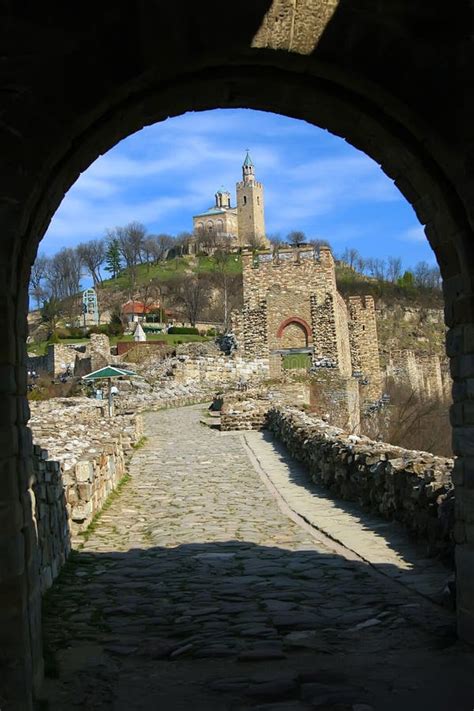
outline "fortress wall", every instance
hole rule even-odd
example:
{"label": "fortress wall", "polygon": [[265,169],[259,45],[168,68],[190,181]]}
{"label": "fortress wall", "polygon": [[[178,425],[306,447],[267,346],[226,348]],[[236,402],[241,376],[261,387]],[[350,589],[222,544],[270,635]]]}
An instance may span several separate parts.
{"label": "fortress wall", "polygon": [[453,553],[454,493],[452,478],[453,460],[418,451],[412,451],[381,442],[376,442],[365,437],[354,437],[294,408],[277,406],[269,410],[266,424],[276,437],[283,442],[292,456],[306,466],[309,479],[326,487],[336,497],[356,502],[365,510],[371,510],[389,520],[395,519],[405,525],[413,536],[428,543],[430,555]]}
{"label": "fortress wall", "polygon": [[447,361],[442,363],[438,355],[416,355],[413,351],[404,349],[391,352],[388,364],[385,371],[387,377],[391,377],[398,381],[409,385],[413,391],[425,397],[433,397],[443,399],[450,399],[451,395],[452,382]]}
{"label": "fortress wall", "polygon": [[360,297],[354,296],[349,298],[348,310],[349,314],[349,330],[353,373],[361,374],[361,380],[368,379],[368,384],[363,386],[362,396],[365,401],[376,400],[381,396],[382,378],[379,358],[374,299],[370,296]]}
{"label": "fortress wall", "polygon": [[251,252],[242,254],[244,303],[248,303],[252,308],[267,296],[267,292],[274,286],[279,286],[284,289],[288,288],[303,298],[309,299],[311,294],[317,292],[322,294],[328,291],[332,292],[336,290],[334,260],[330,250],[322,247],[318,256],[313,250],[303,248],[300,250],[294,249],[282,250],[276,255],[265,253],[254,256]]}
{"label": "fortress wall", "polygon": [[350,346],[349,327],[348,319],[349,319],[347,306],[342,296],[336,291],[335,315],[336,319],[336,340],[337,344],[339,368],[342,375],[349,377],[352,375],[352,370]]}
{"label": "fortress wall", "polygon": [[315,295],[311,296],[311,318],[313,333],[313,342],[314,346],[313,361],[313,365],[318,365],[322,359],[333,367],[339,367],[339,361],[338,335],[336,329],[336,325],[335,302],[333,294],[327,292],[322,299]]}

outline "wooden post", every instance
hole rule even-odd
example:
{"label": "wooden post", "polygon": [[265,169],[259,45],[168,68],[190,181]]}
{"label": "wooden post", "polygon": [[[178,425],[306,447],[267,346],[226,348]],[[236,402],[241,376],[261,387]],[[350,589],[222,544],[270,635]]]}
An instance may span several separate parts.
{"label": "wooden post", "polygon": [[111,378],[108,378],[108,417],[112,417],[113,404],[111,388]]}

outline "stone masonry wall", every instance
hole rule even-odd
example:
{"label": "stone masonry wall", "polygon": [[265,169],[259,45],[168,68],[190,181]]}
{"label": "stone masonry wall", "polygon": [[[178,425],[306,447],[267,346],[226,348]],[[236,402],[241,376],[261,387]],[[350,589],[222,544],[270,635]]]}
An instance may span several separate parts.
{"label": "stone masonry wall", "polygon": [[454,495],[452,478],[453,460],[435,456],[425,452],[407,450],[363,437],[350,435],[294,408],[272,408],[268,413],[267,426],[285,445],[293,456],[307,467],[309,476],[312,480],[325,486],[337,497],[358,503],[364,508],[375,512],[388,519],[401,521],[413,535],[428,542],[430,553],[453,553]]}
{"label": "stone masonry wall", "polygon": [[349,297],[349,328],[353,374],[363,381],[367,381],[361,394],[364,401],[376,401],[381,395],[381,385],[382,381],[379,354],[374,300],[372,296],[358,297],[359,296]]}
{"label": "stone masonry wall", "polygon": [[47,590],[51,585],[66,561],[71,549],[71,539],[66,497],[66,491],[63,481],[63,472],[60,462],[48,460],[48,452],[37,444],[33,446],[33,482],[32,487],[34,498],[34,517],[36,529],[38,548],[38,561],[41,592]]}
{"label": "stone masonry wall", "polygon": [[311,391],[308,383],[294,382],[290,381],[273,386],[269,386],[262,389],[258,387],[242,391],[229,391],[224,394],[220,418],[221,431],[244,430],[260,430],[266,427],[268,411],[277,404],[286,405],[309,406],[311,397]]}
{"label": "stone masonry wall", "polygon": [[265,301],[263,301],[253,307],[244,303],[242,315],[242,327],[243,352],[246,358],[267,358],[269,353],[267,322],[267,306]]}
{"label": "stone masonry wall", "polygon": [[230,357],[223,354],[198,356],[186,355],[181,355],[177,357],[178,362],[174,370],[174,377],[177,382],[186,382],[196,380],[215,386],[224,386],[228,384],[236,383],[241,380],[247,381],[260,380],[269,377],[269,366],[268,359],[260,358],[255,358],[251,360],[235,355]]}
{"label": "stone masonry wall", "polygon": [[438,355],[417,355],[412,351],[403,349],[391,352],[385,372],[386,377],[391,377],[402,383],[409,385],[415,392],[427,397],[446,399],[450,397],[452,384],[447,363],[442,363]]}
{"label": "stone masonry wall", "polygon": [[315,295],[311,295],[311,318],[312,322],[314,350],[313,355],[313,366],[319,366],[322,364],[335,368],[339,366],[339,351],[337,338],[335,308],[334,297],[331,293],[327,293],[322,300]]}
{"label": "stone masonry wall", "polygon": [[34,477],[35,515],[40,557],[40,574],[42,591],[50,586],[68,555],[72,539],[87,527],[126,472],[126,458],[142,435],[142,421],[139,415],[123,415],[110,418],[104,416],[103,406],[96,401],[83,398],[60,398],[32,404],[32,415],[30,424],[36,444],[34,450]]}

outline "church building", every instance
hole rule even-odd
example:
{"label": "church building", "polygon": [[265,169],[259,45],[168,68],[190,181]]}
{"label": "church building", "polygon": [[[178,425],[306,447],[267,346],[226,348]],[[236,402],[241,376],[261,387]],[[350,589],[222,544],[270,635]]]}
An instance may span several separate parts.
{"label": "church building", "polygon": [[230,192],[219,190],[215,196],[215,205],[204,212],[193,217],[193,233],[196,239],[208,247],[215,247],[224,241],[230,244],[232,248],[257,247],[264,248],[269,246],[269,242],[265,235],[263,184],[255,180],[255,172],[254,165],[248,151],[242,166],[242,180],[236,184],[236,206],[232,208]]}

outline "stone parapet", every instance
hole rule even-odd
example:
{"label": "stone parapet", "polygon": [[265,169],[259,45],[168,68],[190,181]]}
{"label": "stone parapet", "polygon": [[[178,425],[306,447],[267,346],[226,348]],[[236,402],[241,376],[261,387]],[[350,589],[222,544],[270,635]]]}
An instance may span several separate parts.
{"label": "stone parapet", "polygon": [[137,415],[120,415],[110,418],[103,416],[103,407],[95,401],[84,398],[62,398],[33,404],[30,424],[36,444],[35,453],[35,479],[36,513],[38,524],[38,533],[43,532],[43,540],[39,535],[39,543],[45,570],[41,572],[43,586],[48,586],[57,573],[69,550],[68,531],[73,538],[87,527],[96,513],[100,511],[107,497],[126,473],[126,458],[143,433],[141,417]]}
{"label": "stone parapet", "polygon": [[435,456],[426,452],[406,450],[389,444],[347,434],[342,430],[331,426],[294,408],[273,407],[268,411],[267,426],[285,445],[292,456],[307,466],[309,478],[325,486],[337,497],[356,502],[367,510],[373,511],[385,518],[402,522],[414,537],[427,542],[429,554],[441,553],[451,555],[453,550],[454,508],[454,493],[452,477],[453,460]]}

